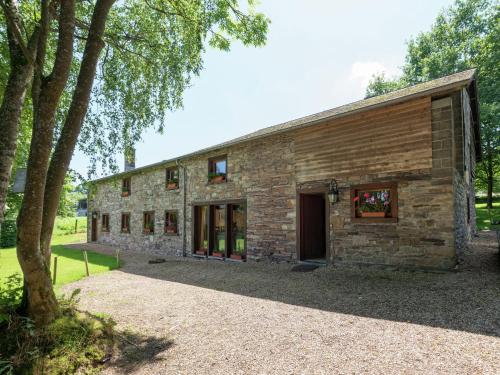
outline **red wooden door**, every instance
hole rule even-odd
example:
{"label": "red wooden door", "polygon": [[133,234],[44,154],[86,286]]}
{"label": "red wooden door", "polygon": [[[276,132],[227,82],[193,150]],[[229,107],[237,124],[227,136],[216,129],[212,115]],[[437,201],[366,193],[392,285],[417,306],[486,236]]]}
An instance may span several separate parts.
{"label": "red wooden door", "polygon": [[325,239],[326,235],[325,228],[325,200],[324,195],[306,194],[301,194],[300,199],[300,260],[317,259],[324,259],[326,254],[326,243]]}

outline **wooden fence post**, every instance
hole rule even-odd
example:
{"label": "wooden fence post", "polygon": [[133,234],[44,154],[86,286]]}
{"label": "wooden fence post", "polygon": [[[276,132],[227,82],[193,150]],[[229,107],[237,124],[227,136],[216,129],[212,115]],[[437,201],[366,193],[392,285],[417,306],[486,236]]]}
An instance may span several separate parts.
{"label": "wooden fence post", "polygon": [[53,281],[53,285],[57,284],[56,283],[57,271],[57,262],[58,258],[56,255],[54,258],[54,268]]}
{"label": "wooden fence post", "polygon": [[84,258],[86,270],[86,276],[89,276],[89,272],[88,261],[87,251],[85,250],[83,252],[84,254]]}
{"label": "wooden fence post", "polygon": [[78,220],[76,217],[75,222],[75,235],[77,232],[78,224]]}

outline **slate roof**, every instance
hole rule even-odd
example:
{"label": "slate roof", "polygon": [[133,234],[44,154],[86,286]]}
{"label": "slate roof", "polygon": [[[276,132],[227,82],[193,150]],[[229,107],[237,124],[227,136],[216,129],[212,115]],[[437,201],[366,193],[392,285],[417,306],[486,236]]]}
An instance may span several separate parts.
{"label": "slate roof", "polygon": [[123,172],[109,176],[94,180],[96,182],[125,175],[129,175],[149,169],[153,169],[181,160],[200,155],[223,148],[245,142],[276,134],[316,125],[325,121],[360,112],[369,110],[412,99],[446,92],[457,88],[466,87],[470,84],[475,81],[475,69],[467,70],[411,86],[385,94],[361,100],[303,117],[283,123],[267,127],[231,140],[181,156],[156,163],[137,168],[131,171]]}

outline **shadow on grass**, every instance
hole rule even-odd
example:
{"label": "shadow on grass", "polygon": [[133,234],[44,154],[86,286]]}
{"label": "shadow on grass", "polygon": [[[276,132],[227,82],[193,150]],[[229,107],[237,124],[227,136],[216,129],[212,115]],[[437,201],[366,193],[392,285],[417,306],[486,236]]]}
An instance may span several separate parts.
{"label": "shadow on grass", "polygon": [[320,268],[312,272],[304,273],[290,272],[292,265],[283,264],[251,263],[236,264],[227,262],[170,258],[165,263],[148,265],[145,255],[124,253],[125,264],[121,271],[157,279],[246,296],[339,313],[379,319],[410,323],[500,337],[500,273],[499,256],[494,233],[482,233],[471,249],[465,252],[464,259],[459,271],[439,273],[377,270],[367,268],[351,269]]}

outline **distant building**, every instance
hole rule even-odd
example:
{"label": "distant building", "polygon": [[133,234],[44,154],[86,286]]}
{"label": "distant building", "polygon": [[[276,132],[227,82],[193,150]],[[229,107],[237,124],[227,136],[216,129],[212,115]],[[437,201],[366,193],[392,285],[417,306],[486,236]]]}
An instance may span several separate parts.
{"label": "distant building", "polygon": [[87,216],[87,199],[81,199],[78,201],[76,213],[77,211],[77,216]]}

